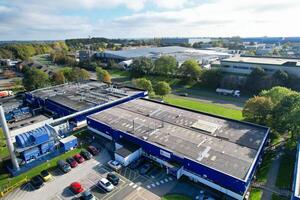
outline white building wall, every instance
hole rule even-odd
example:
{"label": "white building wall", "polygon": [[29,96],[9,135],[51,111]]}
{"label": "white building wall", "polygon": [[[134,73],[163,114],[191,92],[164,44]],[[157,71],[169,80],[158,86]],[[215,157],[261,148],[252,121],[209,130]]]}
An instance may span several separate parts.
{"label": "white building wall", "polygon": [[116,153],[115,154],[115,160],[119,162],[124,166],[128,166],[129,164],[135,160],[138,160],[136,159],[140,158],[140,157],[142,153],[140,152],[142,152],[141,148],[137,150],[131,154],[126,157],[124,157]]}
{"label": "white building wall", "polygon": [[188,177],[193,181],[202,183],[221,192],[238,200],[243,200],[243,196],[239,194],[233,192],[220,186],[205,179],[201,177],[183,169],[182,174]]}
{"label": "white building wall", "polygon": [[283,70],[290,74],[293,74],[299,77],[300,77],[300,68],[298,67],[279,66],[275,65],[271,65],[255,64],[247,63],[239,62],[241,63],[233,62],[221,61],[221,70],[225,72],[243,74],[250,74],[253,69],[259,67],[263,68],[266,72],[271,74],[277,71],[278,70]]}

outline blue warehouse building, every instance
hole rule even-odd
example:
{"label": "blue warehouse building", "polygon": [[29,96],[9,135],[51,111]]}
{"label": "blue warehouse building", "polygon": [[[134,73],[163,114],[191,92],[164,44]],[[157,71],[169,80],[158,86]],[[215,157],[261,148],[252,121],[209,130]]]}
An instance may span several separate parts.
{"label": "blue warehouse building", "polygon": [[[194,181],[199,182],[236,199],[243,199],[248,189],[255,172],[261,161],[265,146],[268,140],[269,128],[245,122],[238,121],[165,104],[144,99],[138,99],[118,105],[87,117],[88,129],[95,133],[115,142],[115,159],[126,166],[141,156],[144,156],[155,161],[165,168],[167,173],[173,175],[178,179],[183,176],[185,176]],[[134,144],[135,148],[126,151],[125,146],[129,144]]]}
{"label": "blue warehouse building", "polygon": [[133,88],[113,85],[99,82],[95,81],[88,81],[81,83],[70,83],[47,88],[39,89],[25,94],[25,101],[32,106],[36,108],[42,108],[47,111],[51,113],[54,118],[58,118],[66,116],[77,112],[86,110],[92,108],[96,106],[103,105],[102,107],[95,111],[89,112],[75,117],[73,120],[76,126],[86,125],[86,116],[91,114],[119,104],[133,99],[147,96],[147,92]]}

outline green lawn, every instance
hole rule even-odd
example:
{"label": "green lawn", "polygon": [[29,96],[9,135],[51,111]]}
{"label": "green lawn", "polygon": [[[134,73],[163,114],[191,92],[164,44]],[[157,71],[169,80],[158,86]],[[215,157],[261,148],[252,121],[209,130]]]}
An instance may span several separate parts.
{"label": "green lawn", "polygon": [[256,177],[258,182],[262,182],[263,183],[267,181],[267,177],[268,171],[269,171],[273,161],[274,156],[275,156],[273,152],[268,152],[264,155],[262,163],[260,167],[257,172]]}
{"label": "green lawn", "polygon": [[6,146],[6,142],[2,131],[2,128],[0,128],[0,161],[7,157],[8,157],[8,150]]}
{"label": "green lawn", "polygon": [[251,190],[250,196],[250,200],[261,200],[262,196],[262,190],[254,188],[254,189]]}
{"label": "green lawn", "polygon": [[165,195],[165,196],[160,199],[162,200],[192,200],[192,198],[187,196],[176,194],[168,194],[170,195]]}
{"label": "green lawn", "polygon": [[241,111],[223,107],[218,105],[205,103],[199,101],[191,100],[186,98],[178,97],[168,96],[164,98],[164,101],[170,104],[187,108],[208,113],[217,115],[230,118],[232,119],[241,120],[243,119]]}
{"label": "green lawn", "polygon": [[272,196],[272,200],[289,200],[289,198],[281,196],[278,195],[273,193]]}
{"label": "green lawn", "polygon": [[74,155],[75,154],[80,152],[82,150],[78,148],[73,150],[59,156],[32,169],[18,176],[11,178],[7,178],[7,177],[0,180],[0,189],[6,186],[15,184],[25,178],[25,177],[30,178],[40,173],[42,170],[47,169],[53,168],[55,167],[58,160],[62,159],[66,159],[66,158]]}
{"label": "green lawn", "polygon": [[276,186],[282,189],[289,189],[291,188],[293,175],[295,160],[295,154],[284,154],[281,158],[279,170],[277,176],[276,182]]}

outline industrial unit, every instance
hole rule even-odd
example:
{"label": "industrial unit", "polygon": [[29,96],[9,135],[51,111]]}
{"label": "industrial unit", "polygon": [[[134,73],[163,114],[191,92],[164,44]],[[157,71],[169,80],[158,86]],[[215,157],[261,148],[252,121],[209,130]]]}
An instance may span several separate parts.
{"label": "industrial unit", "polygon": [[293,188],[293,192],[291,196],[291,200],[300,200],[300,159],[299,161],[300,157],[300,142],[299,142],[297,147],[296,160],[294,170]]}
{"label": "industrial unit", "polygon": [[[96,53],[96,57],[102,59],[103,61],[114,60],[118,63],[123,61],[129,61],[135,58],[146,57],[154,60],[164,55],[174,56],[179,64],[180,66],[185,60],[192,59],[196,59],[199,63],[204,65],[208,64],[212,61],[230,57],[231,55],[227,53],[219,52],[212,50],[201,50],[190,48],[175,46],[168,46],[166,47],[153,47],[129,49],[116,51],[107,51]],[[126,66],[123,67],[126,68]]]}
{"label": "industrial unit", "polygon": [[17,175],[28,170],[33,167],[60,154],[70,150],[77,146],[78,142],[76,137],[70,135],[73,130],[86,125],[86,116],[100,111],[133,99],[148,96],[146,91],[128,87],[125,87],[92,81],[78,83],[70,83],[41,89],[25,93],[21,105],[19,101],[15,101],[17,105],[8,104],[11,108],[4,111],[1,106],[1,123],[3,128],[13,165],[8,167],[12,175]]}
{"label": "industrial unit", "polygon": [[300,59],[294,59],[263,57],[256,57],[236,56],[238,57],[233,57],[221,60],[221,70],[225,72],[233,73],[238,74],[250,74],[254,68],[260,67],[266,71],[267,73],[271,74],[277,71],[278,70],[282,70],[300,77]]}
{"label": "industrial unit", "polygon": [[[204,113],[194,111],[144,99],[138,99],[118,105],[106,110],[87,117],[88,129],[106,138],[114,141],[116,146],[115,159],[127,166],[132,161],[137,159],[142,155],[147,157],[155,161],[166,168],[167,173],[174,175],[178,179],[183,175],[188,177],[195,182],[200,182],[236,199],[243,199],[253,177],[256,169],[260,163],[264,148],[268,140],[269,129],[266,127],[224,118]],[[140,148],[126,148],[128,142],[133,143]]]}

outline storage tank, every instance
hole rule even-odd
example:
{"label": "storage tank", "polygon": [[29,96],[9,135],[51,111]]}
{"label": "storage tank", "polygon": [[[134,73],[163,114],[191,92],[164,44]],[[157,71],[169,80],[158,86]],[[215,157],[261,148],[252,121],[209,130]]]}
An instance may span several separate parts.
{"label": "storage tank", "polygon": [[22,153],[23,159],[26,161],[28,161],[32,159],[36,159],[39,155],[40,157],[40,151],[38,147],[33,147],[35,148],[32,148],[23,152]]}

